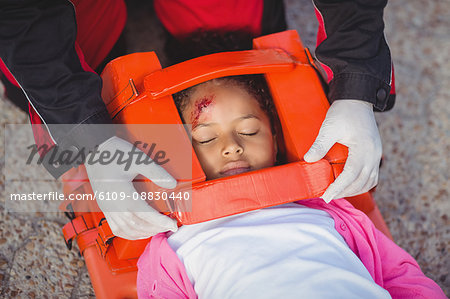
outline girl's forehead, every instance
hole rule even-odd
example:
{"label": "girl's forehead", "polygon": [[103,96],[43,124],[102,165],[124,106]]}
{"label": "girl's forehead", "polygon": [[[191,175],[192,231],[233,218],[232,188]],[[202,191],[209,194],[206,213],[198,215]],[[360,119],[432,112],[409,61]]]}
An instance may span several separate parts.
{"label": "girl's forehead", "polygon": [[191,96],[190,104],[195,107],[201,103],[205,104],[208,103],[210,104],[215,101],[218,96],[221,100],[223,97],[236,96],[247,97],[249,94],[245,88],[234,83],[229,81],[221,81],[211,80],[200,85],[196,88]]}
{"label": "girl's forehead", "polygon": [[184,112],[185,119],[194,124],[198,123],[198,120],[206,116],[214,117],[215,113],[223,113],[225,112],[232,115],[239,112],[248,114],[257,110],[261,113],[263,113],[257,100],[247,91],[245,87],[235,84],[232,82],[223,81],[218,83],[213,81],[209,81],[198,86],[193,92],[190,97],[189,102]]}

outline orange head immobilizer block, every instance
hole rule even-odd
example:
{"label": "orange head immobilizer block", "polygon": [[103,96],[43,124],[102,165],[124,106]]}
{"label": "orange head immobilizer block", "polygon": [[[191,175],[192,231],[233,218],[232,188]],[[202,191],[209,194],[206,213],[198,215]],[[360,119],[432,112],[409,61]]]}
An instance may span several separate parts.
{"label": "orange head immobilizer block", "polygon": [[[296,31],[287,31],[254,39],[254,49],[247,51],[218,53],[197,58],[163,69],[154,52],[131,54],[114,60],[107,65],[102,75],[104,85],[102,95],[108,110],[115,123],[127,126],[127,140],[133,143],[137,140],[160,145],[172,159],[163,167],[179,182],[181,192],[192,185],[188,210],[183,200],[176,200],[167,206],[161,207],[171,216],[176,218],[180,225],[196,223],[243,212],[320,196],[342,170],[347,154],[347,148],[341,145],[335,145],[323,160],[310,164],[303,161],[303,157],[316,138],[329,106],[319,75],[309,52],[302,44]],[[167,137],[157,130],[140,129],[134,124],[183,124],[172,98],[172,94],[197,84],[219,77],[257,73],[264,74],[272,95],[283,133],[278,147],[283,149],[287,164],[210,181],[205,181],[205,175],[190,144],[190,140],[185,130],[179,130]],[[128,241],[113,236],[95,203],[90,203],[92,212],[71,212],[72,220],[63,229],[68,246],[75,238],[84,256],[97,297],[112,298],[135,297],[136,262],[149,240]],[[64,193],[82,193],[91,192],[83,166],[64,175]],[[369,215],[377,227],[389,235],[388,231],[370,194],[366,193],[349,200],[357,207]],[[188,172],[178,167],[183,161],[177,160],[177,150],[186,146],[192,150],[192,164]],[[151,190],[153,184],[148,180],[143,184]]]}

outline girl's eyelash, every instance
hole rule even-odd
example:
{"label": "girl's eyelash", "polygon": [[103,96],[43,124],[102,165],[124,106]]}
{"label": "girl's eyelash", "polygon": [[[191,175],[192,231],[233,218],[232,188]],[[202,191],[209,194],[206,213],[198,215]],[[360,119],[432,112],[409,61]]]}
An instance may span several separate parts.
{"label": "girl's eyelash", "polygon": [[239,133],[240,135],[249,136],[253,136],[257,134],[259,132],[257,131],[253,133]]}
{"label": "girl's eyelash", "polygon": [[[206,144],[211,142],[217,138],[211,138],[211,139],[203,141],[196,141],[200,144]],[[255,131],[257,132],[249,133],[239,133],[240,135],[247,136],[252,136],[256,135],[259,131]]]}
{"label": "girl's eyelash", "polygon": [[216,138],[214,138],[204,141],[198,141],[198,143],[202,144],[206,144],[214,140]]}

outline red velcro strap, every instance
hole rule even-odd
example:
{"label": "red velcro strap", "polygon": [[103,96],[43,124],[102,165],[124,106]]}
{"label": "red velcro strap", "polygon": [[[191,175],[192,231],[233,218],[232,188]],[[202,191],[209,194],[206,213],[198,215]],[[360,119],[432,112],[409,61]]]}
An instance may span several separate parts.
{"label": "red velcro strap", "polygon": [[81,254],[83,255],[85,249],[96,244],[96,239],[98,235],[98,233],[97,229],[90,229],[78,235],[76,240]]}
{"label": "red velcro strap", "polygon": [[[260,170],[254,173],[249,172],[223,179],[216,179],[213,185],[207,181],[196,185],[192,187],[192,197],[189,201],[183,200],[174,200],[175,207],[172,214],[182,225],[193,224],[244,212],[320,196],[335,179],[333,166],[327,160],[321,160],[315,163],[297,162]],[[278,188],[281,181],[285,187],[287,188]],[[246,188],[237,188],[240,186],[246,186]]]}
{"label": "red velcro strap", "polygon": [[67,246],[70,251],[71,248],[73,239],[82,233],[88,230],[95,228],[95,226],[92,219],[89,214],[85,214],[75,218],[69,222],[65,225],[64,226],[62,230],[65,240]]}
{"label": "red velcro strap", "polygon": [[108,248],[112,242],[112,240],[115,236],[112,232],[106,220],[107,219],[102,219],[97,229],[98,229],[98,235],[96,239],[96,242],[99,253],[104,258],[108,249]]}

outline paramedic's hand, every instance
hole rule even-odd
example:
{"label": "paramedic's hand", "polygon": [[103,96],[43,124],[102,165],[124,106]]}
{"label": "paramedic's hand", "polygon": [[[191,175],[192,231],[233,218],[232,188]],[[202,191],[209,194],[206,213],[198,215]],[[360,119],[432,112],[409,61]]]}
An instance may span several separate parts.
{"label": "paramedic's hand", "polygon": [[[159,165],[155,163],[147,164],[138,164],[134,163],[139,155],[129,155],[134,159],[127,171],[124,164],[118,164],[118,157],[111,162],[107,163],[97,163],[89,164],[90,156],[94,154],[92,161],[98,160],[102,152],[108,151],[110,154],[109,158],[104,160],[111,160],[114,154],[119,151],[123,152],[125,157],[129,158],[128,154],[134,148],[134,152],[141,152],[130,143],[118,137],[112,137],[101,144],[97,151],[90,153],[86,161],[85,165],[92,188],[96,193],[98,205],[104,214],[114,235],[130,240],[143,239],[169,230],[176,231],[177,227],[176,221],[162,214],[155,210],[142,200],[133,200],[133,193],[136,191],[132,183],[133,179],[139,174],[143,175],[159,186],[170,189],[176,187],[177,181]],[[111,195],[117,196],[117,200],[105,200],[106,196],[101,200],[100,194],[106,195],[108,191],[111,198],[115,198]],[[122,200],[121,194],[128,197]]]}
{"label": "paramedic's hand", "polygon": [[327,203],[334,199],[345,197],[354,196],[368,191],[377,184],[378,178],[379,167],[382,151],[381,141],[378,129],[375,121],[372,104],[363,101],[355,100],[337,100],[331,105],[323,122],[318,135],[314,143],[304,157],[305,162],[315,162],[323,158],[330,149],[336,143],[340,143],[348,147],[348,157],[342,173],[336,179],[327,189],[322,196],[323,200]]}

